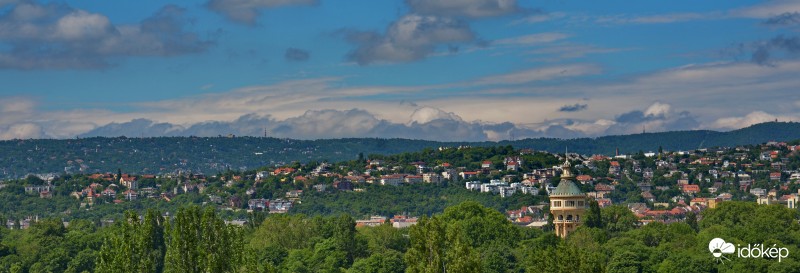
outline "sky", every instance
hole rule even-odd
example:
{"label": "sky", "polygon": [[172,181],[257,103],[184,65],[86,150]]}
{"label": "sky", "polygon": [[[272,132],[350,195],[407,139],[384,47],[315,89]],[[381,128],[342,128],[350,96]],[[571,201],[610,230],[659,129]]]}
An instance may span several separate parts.
{"label": "sky", "polygon": [[768,0],[691,1],[435,0],[297,0],[105,1],[40,1],[0,0],[0,139],[63,138],[124,135],[130,137],[248,135],[303,139],[366,137],[472,141],[549,137],[571,138],[681,130],[732,130],[767,121],[800,121],[800,1]]}

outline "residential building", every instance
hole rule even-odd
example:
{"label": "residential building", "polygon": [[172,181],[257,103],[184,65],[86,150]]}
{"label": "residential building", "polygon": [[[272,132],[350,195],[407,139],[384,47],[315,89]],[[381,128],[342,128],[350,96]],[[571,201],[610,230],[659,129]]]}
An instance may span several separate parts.
{"label": "residential building", "polygon": [[404,182],[404,175],[398,174],[395,174],[391,175],[382,175],[380,180],[380,184],[382,185],[386,185],[397,186]]}
{"label": "residential building", "polygon": [[682,192],[688,194],[696,194],[700,192],[700,190],[699,186],[695,184],[690,184],[692,185],[682,185]]}
{"label": "residential building", "polygon": [[277,199],[269,202],[269,212],[272,213],[285,213],[289,211],[292,207],[293,203],[289,201],[281,199]]}
{"label": "residential building", "polygon": [[123,193],[125,199],[128,200],[135,200],[139,197],[138,196],[137,192],[132,189],[129,189],[124,192]]}
{"label": "residential building", "polygon": [[750,193],[758,197],[765,197],[767,194],[767,190],[762,188],[754,188],[750,190]]}
{"label": "residential building", "polygon": [[469,182],[465,182],[465,185],[466,189],[471,190],[480,190],[481,188],[481,183],[478,181],[471,181]]}
{"label": "residential building", "polygon": [[408,175],[404,177],[404,182],[410,184],[415,184],[422,183],[423,181],[423,176],[421,175]]}
{"label": "residential building", "polygon": [[118,182],[122,185],[130,189],[134,189],[134,190],[138,188],[138,184],[137,179],[136,177],[128,175],[129,174],[123,174]]}
{"label": "residential building", "polygon": [[362,220],[356,220],[356,227],[376,227],[381,225],[385,223],[386,221],[386,217],[382,216],[371,216],[370,219]]}
{"label": "residential building", "polygon": [[473,171],[462,171],[464,172],[460,172],[459,175],[461,178],[462,179],[471,179],[477,177],[478,173],[479,172]]}
{"label": "residential building", "polygon": [[442,182],[442,176],[438,174],[434,173],[424,173],[422,176],[423,182],[428,183],[438,183]]}
{"label": "residential building", "polygon": [[517,162],[515,161],[511,161],[506,164],[506,170],[509,171],[517,171],[519,170],[519,166]]}
{"label": "residential building", "polygon": [[250,199],[248,202],[248,207],[250,210],[257,211],[261,211],[269,209],[269,201],[266,199]]}
{"label": "residential building", "polygon": [[418,219],[415,217],[408,217],[404,215],[396,215],[389,221],[391,222],[393,227],[396,228],[406,228],[417,224]]}

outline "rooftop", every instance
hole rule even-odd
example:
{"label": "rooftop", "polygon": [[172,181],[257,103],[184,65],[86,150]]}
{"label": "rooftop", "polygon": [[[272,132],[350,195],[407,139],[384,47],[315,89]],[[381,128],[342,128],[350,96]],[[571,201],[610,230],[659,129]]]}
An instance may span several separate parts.
{"label": "rooftop", "polygon": [[575,183],[569,180],[562,180],[552,193],[551,192],[550,196],[579,196],[584,195]]}

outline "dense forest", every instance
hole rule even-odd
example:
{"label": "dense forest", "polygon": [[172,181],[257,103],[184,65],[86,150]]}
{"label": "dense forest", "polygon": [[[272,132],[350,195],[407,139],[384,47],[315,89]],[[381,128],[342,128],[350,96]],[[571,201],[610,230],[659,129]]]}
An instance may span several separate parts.
{"label": "dense forest", "polygon": [[[548,225],[541,230],[515,226],[497,211],[474,202],[467,201],[447,208],[441,213],[422,218],[417,225],[399,230],[387,224],[376,227],[356,227],[354,219],[345,213],[332,216],[276,215],[254,215],[252,224],[242,226],[226,225],[213,209],[193,206],[181,208],[176,214],[167,217],[155,210],[149,210],[141,215],[131,212],[113,226],[100,228],[88,221],[74,220],[66,226],[59,220],[43,220],[24,230],[0,228],[0,272],[348,272],[795,272],[800,265],[797,257],[800,234],[797,211],[778,205],[764,206],[749,202],[726,202],[697,216],[688,215],[686,221],[667,224],[656,222],[641,226],[635,216],[626,207],[612,206],[600,209],[593,205],[582,226],[564,240],[555,236]],[[720,238],[740,247],[750,244],[757,244],[784,249],[789,254],[784,257],[742,258],[730,253],[720,262],[708,250],[712,238]]]}
{"label": "dense forest", "polygon": [[90,138],[55,140],[14,140],[0,141],[0,179],[22,178],[32,173],[77,173],[114,172],[119,169],[133,174],[157,174],[181,172],[205,173],[211,174],[227,170],[245,170],[263,166],[281,165],[296,162],[326,161],[333,162],[356,159],[359,154],[395,154],[439,147],[511,145],[515,147],[554,152],[563,152],[565,148],[580,154],[614,154],[617,148],[622,153],[634,153],[640,151],[656,151],[660,147],[667,150],[687,150],[707,147],[755,144],[771,141],[786,141],[800,138],[800,123],[770,122],[728,132],[702,131],[684,131],[572,139],[528,139],[512,141],[468,143],[464,142],[440,142],[400,139],[350,139],[298,140],[256,137],[222,137],[98,138]]}

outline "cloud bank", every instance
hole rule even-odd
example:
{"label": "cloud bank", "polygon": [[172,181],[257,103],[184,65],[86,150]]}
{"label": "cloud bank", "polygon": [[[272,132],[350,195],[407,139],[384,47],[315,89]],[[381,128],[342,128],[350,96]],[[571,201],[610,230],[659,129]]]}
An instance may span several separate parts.
{"label": "cloud bank", "polygon": [[203,38],[197,33],[188,31],[184,28],[189,21],[184,17],[185,9],[174,5],[167,5],[151,16],[134,25],[113,25],[105,15],[74,8],[64,3],[39,4],[35,2],[24,1],[13,5],[4,14],[0,15],[0,45],[5,44],[6,48],[0,46],[0,68],[7,69],[92,69],[103,68],[113,65],[112,59],[135,56],[173,56],[203,52],[215,44],[213,38]]}
{"label": "cloud bank", "polygon": [[[262,136],[265,129],[270,136],[294,138],[393,137],[438,140],[496,140],[531,137],[550,137],[569,138],[679,130],[706,129],[731,130],[770,120],[800,121],[797,109],[800,99],[794,91],[800,84],[800,61],[781,61],[775,66],[762,66],[748,62],[699,64],[662,70],[640,76],[607,82],[587,79],[600,72],[602,68],[588,64],[555,65],[518,70],[460,82],[426,86],[391,86],[347,85],[343,78],[315,78],[287,81],[261,86],[250,86],[219,93],[157,101],[115,104],[127,110],[101,109],[43,110],[35,99],[20,97],[0,98],[0,138],[68,138],[78,136],[212,136],[232,134]],[[585,99],[576,103],[577,96]]]}
{"label": "cloud bank", "polygon": [[78,136],[83,137],[103,136],[108,137],[122,136],[137,137],[176,136],[217,136],[230,134],[244,136],[263,136],[265,132],[268,136],[284,138],[313,139],[361,137],[420,139],[442,141],[494,141],[513,138],[527,138],[546,137],[573,138],[602,135],[639,133],[644,126],[650,131],[687,130],[696,129],[699,124],[688,112],[675,113],[668,104],[656,102],[645,109],[632,111],[621,115],[615,120],[561,120],[533,126],[525,126],[508,122],[498,123],[475,121],[466,121],[457,114],[428,106],[413,109],[406,122],[401,123],[389,121],[363,109],[335,110],[331,109],[307,111],[301,115],[280,120],[269,115],[247,114],[231,121],[216,121],[202,122],[186,126],[143,119],[137,119],[121,123],[111,123],[94,129]]}

